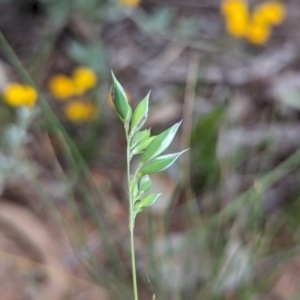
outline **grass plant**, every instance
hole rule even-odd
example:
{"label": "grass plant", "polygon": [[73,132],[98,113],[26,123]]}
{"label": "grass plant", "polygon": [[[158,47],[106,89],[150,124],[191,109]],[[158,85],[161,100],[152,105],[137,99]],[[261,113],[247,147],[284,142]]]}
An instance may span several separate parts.
{"label": "grass plant", "polygon": [[[183,27],[185,34],[179,32],[180,22],[175,26],[176,11],[156,4],[149,12],[137,1],[126,1],[137,5],[126,10],[117,0],[114,5],[79,0],[75,2],[63,1],[47,5],[47,10],[54,8],[52,16],[59,12],[61,16],[61,27],[69,23],[69,17],[82,11],[87,17],[88,25],[94,28],[96,24],[108,24],[113,27],[119,15],[127,18],[133,23],[129,28],[136,26],[141,33],[146,34],[147,40],[161,43],[160,47],[165,46],[164,41],[168,43],[163,53],[166,57],[175,50],[175,56],[165,63],[171,66],[179,56],[185,56],[184,49],[189,48],[201,53],[201,65],[198,59],[191,59],[190,70],[191,76],[187,76],[187,92],[183,117],[188,125],[182,128],[182,148],[191,147],[182,178],[173,180],[175,187],[168,208],[159,216],[148,210],[148,216],[141,215],[136,227],[136,216],[159,199],[160,194],[150,192],[152,175],[171,166],[182,153],[163,154],[173,140],[180,126],[180,122],[154,137],[150,129],[143,129],[148,117],[150,93],[132,109],[128,94],[112,73],[112,102],[125,129],[126,149],[122,149],[126,158],[127,193],[128,199],[128,228],[131,268],[125,262],[122,248],[114,238],[114,234],[123,224],[110,217],[109,203],[95,182],[81,148],[86,149],[86,154],[99,153],[98,138],[103,132],[99,132],[96,122],[85,128],[94,142],[91,146],[76,140],[76,134],[72,133],[49,103],[47,92],[43,96],[43,74],[50,56],[57,43],[61,33],[57,28],[43,44],[39,55],[25,68],[13,49],[4,35],[0,31],[0,47],[4,57],[18,76],[23,88],[28,85],[38,93],[31,100],[23,101],[28,107],[8,108],[18,116],[11,123],[1,120],[1,133],[7,130],[8,142],[16,148],[3,149],[5,138],[0,137],[0,190],[11,173],[6,170],[6,156],[1,156],[6,151],[16,162],[17,169],[30,178],[40,199],[55,216],[58,224],[67,234],[73,247],[82,257],[82,265],[95,283],[109,290],[114,299],[204,300],[221,299],[237,299],[244,300],[267,296],[277,274],[277,266],[299,255],[299,188],[294,188],[299,178],[300,150],[292,150],[277,158],[267,146],[260,150],[262,164],[256,169],[248,168],[248,164],[257,154],[257,149],[251,145],[253,152],[243,148],[225,157],[218,156],[218,142],[223,130],[231,126],[244,126],[244,123],[234,125],[225,123],[228,109],[234,91],[230,85],[223,90],[223,82],[216,82],[216,94],[212,94],[211,100],[225,94],[229,101],[212,101],[212,109],[203,115],[196,111],[196,105],[211,93],[202,79],[219,54],[230,53],[248,64],[251,58],[245,48],[247,43],[265,46],[255,50],[255,55],[267,48],[268,38],[276,38],[274,23],[262,24],[264,32],[255,26],[240,33],[236,31],[235,15],[241,12],[223,12],[226,28],[232,36],[243,38],[240,44],[230,42],[222,43],[219,38],[209,38],[192,35],[206,23],[195,23],[199,18],[188,20]],[[90,74],[92,69],[72,75],[72,79],[85,77],[90,78],[87,85],[76,87],[84,94],[89,89],[87,102],[75,102],[75,109],[69,106],[68,101],[76,99],[78,91],[73,90],[69,97],[60,97],[68,100],[58,103],[70,108],[66,118],[70,120],[74,129],[93,118],[104,124],[104,118],[110,118],[101,110],[108,88],[109,74],[107,65],[109,48],[103,26],[86,42],[74,39],[66,41],[65,51],[73,63],[93,68],[95,74]],[[71,213],[71,225],[60,211],[61,207],[49,195],[43,185],[36,176],[35,165],[24,153],[25,140],[19,138],[25,132],[25,138],[30,127],[59,141],[61,161],[56,155],[55,149],[51,149],[60,169],[54,176],[67,190],[65,195],[67,208]],[[217,288],[228,278],[239,272],[232,267],[226,274],[223,267],[226,263],[226,252],[231,242],[239,246],[236,257],[245,254],[250,262],[250,277],[240,282],[230,291]],[[263,208],[265,194],[293,176],[293,192],[286,190],[287,202],[292,202],[288,208],[266,213]],[[210,266],[205,277],[197,277],[197,285],[190,288],[187,282],[178,288],[168,278],[174,278],[170,271],[161,276],[165,267],[170,261],[175,263],[185,280],[192,264],[196,265],[200,273],[206,264]],[[106,259],[105,263],[99,261],[90,246],[90,236],[85,223],[86,219],[92,222]],[[148,258],[145,274],[137,266],[135,254],[135,239],[144,235],[148,237],[141,240]],[[228,197],[225,186],[233,172],[243,183]],[[256,5],[246,17],[266,18],[270,9],[265,10],[266,0],[260,5]],[[180,82],[172,82],[172,76],[162,82],[176,86],[177,99],[181,99],[185,76]],[[24,113],[30,112],[33,118],[24,126],[17,119]],[[277,23],[283,22],[285,14],[285,6],[280,4]],[[166,252],[160,255],[157,246],[161,240],[168,243]],[[100,160],[105,161],[106,150],[102,150],[95,162],[101,166]],[[173,245],[171,237],[177,234],[182,238],[179,244]],[[278,120],[276,116],[267,122],[270,127]],[[180,259],[186,255],[191,257],[180,266]],[[137,63],[129,68],[143,73],[137,67]],[[149,80],[144,78],[138,85],[148,84]],[[248,93],[247,87],[240,86],[242,93]],[[168,67],[164,65],[160,72],[166,74]],[[202,248],[198,252],[192,252],[199,244]],[[296,291],[292,299],[298,299],[300,295]],[[95,113],[95,108],[100,108],[101,116]],[[40,119],[41,114],[44,118],[41,123],[32,120]],[[266,266],[263,270],[255,267],[260,264]],[[136,168],[132,158],[139,161]],[[30,106],[35,104],[38,95],[36,106],[30,111]],[[280,125],[289,120],[282,118]],[[215,10],[219,11],[219,4],[215,4]],[[196,88],[200,86],[206,87],[201,91]],[[35,281],[36,289],[41,287]],[[176,180],[181,182],[176,187]],[[119,171],[123,172],[123,164]],[[100,7],[99,12],[94,6]],[[120,155],[116,152],[113,157]]]}
{"label": "grass plant", "polygon": [[[153,174],[164,170],[171,166],[181,154],[183,154],[186,150],[174,154],[161,155],[169,146],[173,140],[181,123],[181,121],[157,136],[151,136],[151,129],[142,129],[147,120],[148,114],[149,99],[150,93],[139,103],[133,112],[131,107],[128,102],[126,92],[116,78],[112,72],[113,81],[112,90],[112,99],[120,119],[124,125],[127,144],[126,158],[127,162],[127,177],[128,181],[127,186],[128,190],[129,212],[130,249],[131,253],[132,273],[134,300],[138,300],[138,294],[136,272],[135,252],[134,245],[134,228],[136,215],[144,210],[144,208],[152,205],[158,198],[161,194],[151,193],[147,193],[153,184],[148,174]],[[138,166],[133,174],[131,172],[131,161],[134,155],[141,155]]]}

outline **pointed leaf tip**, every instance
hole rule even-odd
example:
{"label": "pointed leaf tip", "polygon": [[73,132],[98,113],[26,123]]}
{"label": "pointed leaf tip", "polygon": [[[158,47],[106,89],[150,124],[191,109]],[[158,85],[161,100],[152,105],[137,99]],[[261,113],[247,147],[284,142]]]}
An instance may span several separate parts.
{"label": "pointed leaf tip", "polygon": [[150,93],[148,93],[145,97],[137,106],[133,113],[133,114],[131,122],[131,134],[133,134],[142,128],[146,121],[148,116],[148,111],[149,99]]}
{"label": "pointed leaf tip", "polygon": [[147,148],[151,142],[152,142],[155,137],[156,136],[151,136],[153,137],[150,137],[142,141],[141,143],[137,144],[137,146],[131,151],[131,155],[135,155],[143,153],[144,150],[147,149]]}
{"label": "pointed leaf tip", "polygon": [[143,167],[142,168],[140,172],[142,176],[143,175],[160,172],[166,169],[172,165],[177,159],[180,155],[187,151],[189,149],[187,149],[180,152],[172,154],[164,155],[156,158],[151,161]]}
{"label": "pointed leaf tip", "polygon": [[151,143],[145,151],[141,158],[141,162],[144,163],[158,156],[167,149],[173,140],[175,136],[182,121],[179,121],[181,122],[175,124],[171,127],[157,136],[156,137]]}
{"label": "pointed leaf tip", "polygon": [[131,116],[131,109],[127,98],[126,93],[122,86],[116,78],[113,72],[111,70],[113,82],[111,91],[112,93],[112,99],[118,114],[123,123],[126,121],[128,122],[130,120]]}
{"label": "pointed leaf tip", "polygon": [[151,206],[157,199],[161,194],[162,193],[158,194],[153,193],[151,194],[150,194],[145,197],[140,201],[139,206],[142,208],[149,206]]}

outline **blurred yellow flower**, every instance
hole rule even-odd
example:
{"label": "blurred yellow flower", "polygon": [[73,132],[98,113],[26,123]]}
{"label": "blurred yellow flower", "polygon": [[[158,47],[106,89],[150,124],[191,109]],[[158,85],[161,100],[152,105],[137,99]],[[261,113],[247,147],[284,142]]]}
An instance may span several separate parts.
{"label": "blurred yellow flower", "polygon": [[246,35],[248,27],[248,16],[243,14],[236,14],[238,15],[234,15],[227,20],[226,24],[226,28],[228,32],[232,35],[236,37],[242,37]]}
{"label": "blurred yellow flower", "polygon": [[49,89],[53,96],[55,96],[57,99],[64,100],[73,96],[77,95],[81,95],[87,91],[95,86],[97,82],[97,77],[95,73],[90,69],[86,67],[79,67],[74,70],[71,78],[62,74],[58,74],[52,77],[49,81]]}
{"label": "blurred yellow flower", "polygon": [[52,77],[49,82],[49,89],[52,94],[52,95],[61,100],[64,100],[74,95],[76,91],[75,85],[72,79],[67,76],[62,74],[59,74]]}
{"label": "blurred yellow flower", "polygon": [[95,105],[93,103],[84,101],[76,100],[78,101],[73,101],[67,104],[66,105],[64,109],[64,114],[67,120],[68,120],[75,123],[80,123],[89,121],[95,118],[97,114],[97,109]]}
{"label": "blurred yellow flower", "polygon": [[269,39],[270,35],[270,29],[268,25],[259,23],[254,23],[249,25],[247,33],[247,40],[253,44],[254,44],[258,45],[263,44]]}
{"label": "blurred yellow flower", "polygon": [[242,0],[223,0],[221,6],[221,12],[225,15],[227,16],[234,15],[242,13],[244,14],[248,14],[248,7],[246,2]]}
{"label": "blurred yellow flower", "polygon": [[124,6],[130,7],[134,7],[139,5],[141,1],[142,0],[119,0],[120,4]]}
{"label": "blurred yellow flower", "polygon": [[232,35],[236,37],[242,37],[246,35],[247,29],[249,16],[248,15],[248,7],[246,2],[242,0],[224,0],[221,5],[221,10],[224,15],[225,15],[226,23],[226,30]]}
{"label": "blurred yellow flower", "polygon": [[261,4],[256,7],[253,13],[253,21],[256,23],[264,23],[268,25],[276,25],[281,23],[284,19],[286,14],[286,10],[285,8],[280,2],[276,1],[268,1]]}
{"label": "blurred yellow flower", "polygon": [[86,67],[79,67],[74,70],[73,75],[72,77],[75,85],[76,92],[77,96],[82,94],[86,91],[92,88],[96,85],[97,81],[97,78],[95,73],[90,69]]}
{"label": "blurred yellow flower", "polygon": [[5,89],[4,88],[3,97],[4,101],[9,105],[15,107],[22,106],[33,107],[37,99],[37,93],[35,89],[30,86],[26,85],[22,85],[17,83],[12,83],[8,85],[7,85]]}
{"label": "blurred yellow flower", "polygon": [[252,15],[249,15],[248,10],[248,3],[244,0],[223,0],[221,4],[221,10],[225,18],[226,24],[226,30],[232,35],[236,37],[246,37],[249,42],[257,45],[265,43],[270,38],[271,26],[281,23],[284,19],[286,14],[285,7],[279,2],[275,0],[267,1],[255,7]]}
{"label": "blurred yellow flower", "polygon": [[[109,91],[107,95],[107,101],[109,105],[111,108],[115,109],[115,106],[112,99],[111,92]],[[127,97],[128,103],[131,103],[131,97],[130,93],[126,90],[125,91]]]}

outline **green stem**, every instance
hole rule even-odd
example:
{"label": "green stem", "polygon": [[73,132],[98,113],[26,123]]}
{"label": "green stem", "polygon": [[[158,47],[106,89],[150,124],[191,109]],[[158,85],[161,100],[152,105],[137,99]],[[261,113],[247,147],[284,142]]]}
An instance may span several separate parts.
{"label": "green stem", "polygon": [[130,241],[131,258],[132,270],[133,289],[134,295],[134,300],[138,300],[137,284],[136,273],[135,254],[134,243],[134,229],[135,215],[133,202],[132,193],[131,179],[130,170],[130,138],[128,134],[128,130],[125,125],[126,138],[127,140],[127,171],[128,185],[129,215],[129,219]]}
{"label": "green stem", "polygon": [[133,285],[134,295],[134,300],[138,300],[137,285],[136,272],[135,259],[134,242],[134,227],[131,228],[133,229],[130,229],[131,253],[132,272]]}

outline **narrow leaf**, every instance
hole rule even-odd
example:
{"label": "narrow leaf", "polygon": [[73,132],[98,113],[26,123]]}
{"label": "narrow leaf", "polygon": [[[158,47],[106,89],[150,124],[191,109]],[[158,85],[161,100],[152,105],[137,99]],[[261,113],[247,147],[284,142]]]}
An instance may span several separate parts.
{"label": "narrow leaf", "polygon": [[131,155],[136,155],[141,153],[148,147],[155,137],[156,136],[151,136],[153,137],[150,137],[144,140],[140,143],[132,150]]}
{"label": "narrow leaf", "polygon": [[147,206],[151,206],[157,199],[161,194],[157,194],[153,193],[146,196],[146,197],[141,200],[140,201],[139,205],[142,209],[143,208]]}
{"label": "narrow leaf", "polygon": [[142,176],[143,175],[159,172],[164,170],[172,165],[180,155],[187,151],[188,149],[181,152],[172,154],[165,155],[158,157],[151,161],[143,167],[142,168],[140,172]]}
{"label": "narrow leaf", "polygon": [[152,181],[150,179],[148,175],[146,175],[142,177],[139,182],[139,189],[141,194],[146,192],[150,189],[152,185]]}
{"label": "narrow leaf", "polygon": [[137,139],[137,144],[138,144],[147,138],[150,137],[151,131],[151,129],[145,129],[147,130],[140,131]]}
{"label": "narrow leaf", "polygon": [[148,115],[148,105],[150,93],[150,91],[145,98],[139,103],[133,113],[131,123],[131,133],[137,132],[145,123],[147,119]]}
{"label": "narrow leaf", "polygon": [[147,162],[148,161],[156,157],[166,150],[173,140],[176,134],[181,123],[181,122],[174,124],[171,128],[170,128],[158,135],[151,143],[144,153],[141,158],[141,163]]}
{"label": "narrow leaf", "polygon": [[116,78],[113,72],[112,73],[113,83],[111,91],[112,95],[112,99],[119,116],[123,123],[130,120],[131,116],[131,109],[129,103],[128,105],[128,100],[125,92],[123,88]]}
{"label": "narrow leaf", "polygon": [[150,137],[151,131],[150,129],[146,129],[148,130],[144,130],[136,133],[131,140],[130,147],[131,145],[131,149],[132,149],[138,144],[149,137]]}

